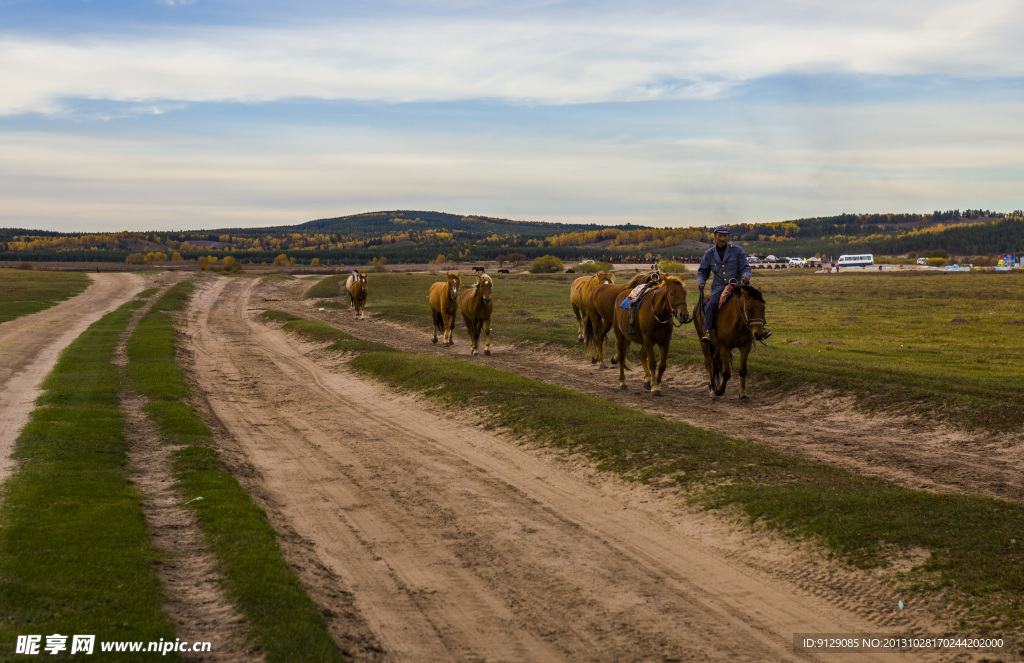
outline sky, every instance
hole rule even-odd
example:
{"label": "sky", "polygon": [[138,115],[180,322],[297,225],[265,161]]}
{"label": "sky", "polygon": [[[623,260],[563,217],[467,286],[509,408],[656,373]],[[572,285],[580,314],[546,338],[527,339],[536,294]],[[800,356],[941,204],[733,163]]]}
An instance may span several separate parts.
{"label": "sky", "polygon": [[676,226],[769,222],[843,213],[928,212],[955,208],[1009,211],[1024,208],[1024,9],[1021,0],[864,0],[853,4],[804,0],[643,0],[631,2],[352,0],[0,0],[0,226],[63,231],[176,230],[285,225],[367,211],[413,209],[539,221]]}

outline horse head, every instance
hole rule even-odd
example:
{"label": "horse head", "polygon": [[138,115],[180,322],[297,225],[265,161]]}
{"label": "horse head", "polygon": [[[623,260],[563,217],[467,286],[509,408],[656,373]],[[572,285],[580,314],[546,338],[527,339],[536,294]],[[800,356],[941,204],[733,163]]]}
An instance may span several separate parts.
{"label": "horse head", "polygon": [[742,286],[740,290],[741,308],[743,320],[747,328],[753,335],[755,340],[767,345],[765,341],[772,333],[764,327],[766,323],[765,310],[765,302],[761,290],[748,286]]}
{"label": "horse head", "polygon": [[596,284],[600,285],[603,284],[614,284],[614,277],[611,271],[600,271],[595,274]]}
{"label": "horse head", "polygon": [[458,290],[461,285],[461,275],[457,273],[446,272],[447,283],[447,287],[450,298],[453,300],[457,299]]}
{"label": "horse head", "polygon": [[483,272],[478,278],[476,286],[477,293],[481,298],[484,304],[491,304],[491,298],[492,282],[490,276]]}
{"label": "horse head", "polygon": [[676,317],[680,324],[684,324],[689,322],[691,318],[686,306],[686,291],[681,279],[673,276],[665,276],[662,280],[659,290],[664,290],[669,309],[672,315]]}

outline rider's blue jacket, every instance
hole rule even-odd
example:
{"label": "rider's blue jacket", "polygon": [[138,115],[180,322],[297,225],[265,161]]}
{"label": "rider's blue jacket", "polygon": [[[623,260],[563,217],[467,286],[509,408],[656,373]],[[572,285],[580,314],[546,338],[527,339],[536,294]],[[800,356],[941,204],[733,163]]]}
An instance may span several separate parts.
{"label": "rider's blue jacket", "polygon": [[745,253],[741,247],[730,243],[726,245],[724,259],[720,258],[717,247],[713,246],[705,252],[697,272],[697,286],[703,285],[712,274],[714,278],[711,285],[712,291],[724,288],[731,279],[739,280],[743,277],[750,278],[751,274],[751,268],[747,260]]}

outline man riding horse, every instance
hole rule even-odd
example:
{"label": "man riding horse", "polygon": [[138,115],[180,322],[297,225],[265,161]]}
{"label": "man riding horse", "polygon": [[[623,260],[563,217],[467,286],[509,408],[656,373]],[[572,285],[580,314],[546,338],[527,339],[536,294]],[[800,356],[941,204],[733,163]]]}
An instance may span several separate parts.
{"label": "man riding horse", "polygon": [[705,283],[709,277],[713,275],[710,298],[704,303],[703,325],[706,331],[700,341],[710,347],[712,343],[711,337],[722,293],[727,286],[738,281],[744,285],[749,285],[751,273],[751,269],[743,249],[737,245],[729,243],[730,231],[727,226],[721,225],[714,230],[715,245],[705,252],[697,272],[697,284],[701,294],[702,302]]}

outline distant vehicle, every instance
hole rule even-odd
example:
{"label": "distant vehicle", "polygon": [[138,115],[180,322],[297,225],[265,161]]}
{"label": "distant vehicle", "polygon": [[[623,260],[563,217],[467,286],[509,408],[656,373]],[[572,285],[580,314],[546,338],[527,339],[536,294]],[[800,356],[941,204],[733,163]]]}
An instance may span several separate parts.
{"label": "distant vehicle", "polygon": [[773,263],[777,260],[776,256],[772,255],[769,255],[764,258],[764,262],[769,262]]}
{"label": "distant vehicle", "polygon": [[916,263],[918,265],[922,265],[922,266],[927,264],[927,258],[921,257],[922,258],[917,258]]}
{"label": "distant vehicle", "polygon": [[806,265],[806,260],[799,258],[789,258],[788,263],[792,265],[797,265],[801,266]]}
{"label": "distant vehicle", "polygon": [[748,263],[751,264],[758,264],[762,262],[761,258],[757,256],[749,256],[748,259]]}
{"label": "distant vehicle", "polygon": [[578,265],[579,264],[583,264],[594,263],[595,261],[591,259],[586,259],[579,261]]}
{"label": "distant vehicle", "polygon": [[873,254],[858,254],[856,255],[841,255],[836,263],[838,267],[866,267],[873,264]]}

